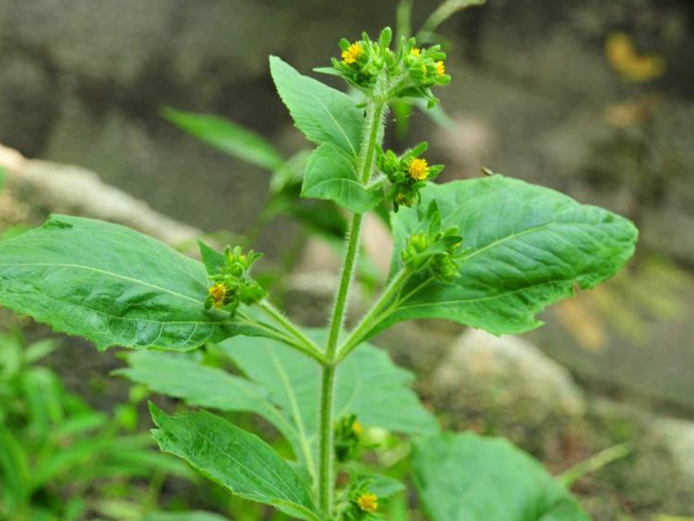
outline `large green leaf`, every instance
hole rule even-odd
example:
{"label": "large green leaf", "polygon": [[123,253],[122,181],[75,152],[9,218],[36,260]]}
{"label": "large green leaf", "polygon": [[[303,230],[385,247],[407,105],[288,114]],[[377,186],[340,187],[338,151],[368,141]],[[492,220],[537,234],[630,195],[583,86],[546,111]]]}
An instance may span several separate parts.
{"label": "large green leaf", "polygon": [[317,144],[328,142],[339,148],[351,158],[356,157],[360,144],[363,121],[363,111],[357,108],[357,102],[349,96],[299,72],[278,57],[270,56],[271,73],[281,99],[288,108],[296,125],[306,136],[309,140]]}
{"label": "large green leaf", "polygon": [[405,209],[394,215],[393,224],[395,243],[392,271],[397,272],[402,266],[400,254],[409,236],[418,226],[432,199],[438,203],[444,228],[455,225],[464,239],[462,245],[470,250],[467,259],[461,266],[460,277],[451,282],[439,282],[421,273],[411,277],[397,297],[391,302],[367,337],[398,321],[419,318],[444,318],[499,334],[517,333],[533,329],[542,324],[534,316],[551,303],[573,295],[575,288],[588,289],[614,275],[633,254],[638,231],[630,221],[601,208],[583,205],[558,192],[498,175],[489,177],[428,186],[423,192],[421,204],[416,208]]}
{"label": "large green leaf", "polygon": [[182,111],[167,107],[162,110],[162,115],[172,123],[204,142],[220,150],[225,153],[267,170],[273,171],[282,167],[286,161],[271,143],[261,136],[250,130],[225,119],[215,116]]}
{"label": "large green leaf", "polygon": [[362,213],[370,210],[377,206],[382,199],[382,193],[369,191],[357,178],[354,169],[354,162],[335,146],[331,143],[324,143],[315,150],[308,163],[302,187],[302,196],[331,200],[353,212]]}
{"label": "large green leaf", "polygon": [[311,521],[323,521],[314,505],[310,493],[304,482],[288,464],[268,445],[258,437],[239,428],[222,418],[204,411],[170,417],[150,403],[150,411],[154,422],[158,428],[152,434],[162,450],[183,458],[196,470],[238,496],[251,500],[271,505],[292,516]]}
{"label": "large green leaf", "polygon": [[[405,434],[429,434],[439,430],[435,418],[423,408],[416,395],[409,387],[415,377],[411,373],[394,365],[386,353],[367,344],[356,349],[337,369],[335,392],[335,417],[339,418],[351,414],[356,414],[360,422],[368,426],[380,427]],[[310,459],[317,441],[320,386],[320,369],[312,360],[287,348],[276,341],[239,337],[221,344],[227,354],[249,378],[269,391],[270,398],[296,427],[302,438],[309,442],[303,448],[305,459]],[[322,329],[307,332],[318,341],[324,341],[325,333]]]}
{"label": "large green leaf", "polygon": [[224,312],[203,309],[209,283],[206,272],[202,264],[179,253],[161,242],[122,226],[91,219],[54,215],[41,227],[0,243],[0,304],[51,325],[57,331],[83,336],[95,343],[100,350],[115,345],[141,349],[190,350],[208,341],[216,341],[238,334],[281,336],[275,329],[259,322],[252,316],[253,310],[244,308],[232,322]]}
{"label": "large green leaf", "polygon": [[228,411],[252,412],[260,415],[275,426],[295,447],[301,446],[295,427],[278,410],[270,401],[266,390],[244,378],[231,375],[223,370],[205,366],[198,360],[193,359],[186,354],[151,351],[139,351],[131,353],[126,357],[130,367],[116,371],[135,382],[145,384],[153,391],[185,400],[189,405]]}
{"label": "large green leaf", "polygon": [[415,441],[413,448],[412,463],[415,482],[426,510],[432,521],[589,521],[587,517],[567,491],[554,480],[539,463],[504,439],[481,437],[473,433],[457,434],[447,433]]}

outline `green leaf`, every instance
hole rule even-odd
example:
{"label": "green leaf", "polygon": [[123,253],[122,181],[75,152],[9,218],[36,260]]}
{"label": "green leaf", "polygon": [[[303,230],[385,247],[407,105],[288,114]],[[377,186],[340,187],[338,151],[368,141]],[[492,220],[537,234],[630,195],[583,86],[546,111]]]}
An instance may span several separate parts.
{"label": "green leaf", "polygon": [[362,213],[370,210],[377,206],[383,197],[382,193],[370,191],[358,180],[355,174],[353,161],[331,143],[324,143],[318,147],[312,155],[308,163],[302,187],[302,196],[331,200],[353,212]]}
{"label": "green leaf", "polygon": [[379,499],[388,498],[405,490],[406,490],[406,486],[401,482],[391,477],[379,474],[367,474],[365,477],[372,480],[368,487],[369,492],[377,495]]}
{"label": "green leaf", "polygon": [[[411,373],[394,365],[385,351],[363,344],[339,365],[336,374],[334,415],[338,418],[352,414],[357,415],[360,423],[406,434],[430,434],[438,431],[438,425],[435,418],[425,410],[410,387],[414,377]],[[302,448],[306,459],[310,459],[317,441],[320,386],[320,368],[310,359],[285,347],[275,341],[238,337],[221,344],[222,349],[250,379],[267,390],[271,399],[296,427],[302,438],[309,443]],[[322,330],[307,330],[308,334],[318,342],[324,341],[326,332]]]}
{"label": "green leaf", "polygon": [[63,407],[62,402],[64,391],[58,376],[49,369],[41,366],[34,366],[23,371],[20,376],[21,386],[26,400],[28,416],[28,426],[33,436],[43,439],[49,434],[53,424],[59,423],[63,416]]}
{"label": "green leaf", "polygon": [[429,17],[423,25],[421,30],[422,36],[428,36],[432,33],[444,22],[456,13],[464,9],[475,6],[479,6],[485,4],[487,0],[444,0]]}
{"label": "green leaf", "polygon": [[296,430],[269,400],[267,390],[245,379],[230,375],[223,370],[205,366],[185,354],[150,351],[141,351],[128,354],[127,359],[129,367],[115,372],[135,382],[147,385],[152,391],[185,400],[189,405],[228,411],[239,411],[252,412],[260,415],[271,423],[291,442],[298,443]]}
{"label": "green leaf", "polygon": [[319,144],[326,142],[331,143],[344,152],[351,158],[355,158],[360,145],[363,122],[363,111],[357,108],[357,103],[353,98],[314,79],[303,75],[278,57],[270,56],[271,73],[280,97],[289,110],[297,127],[303,132],[310,141]]}
{"label": "green leaf", "polygon": [[187,512],[174,512],[170,513],[166,512],[152,512],[139,521],[228,521],[227,518],[214,514],[202,511],[189,511]]}
{"label": "green leaf", "polygon": [[25,349],[24,355],[26,364],[32,364],[44,358],[54,352],[58,347],[58,342],[52,338],[46,338],[33,343],[27,346]]}
{"label": "green leaf", "polygon": [[218,274],[222,268],[224,268],[227,264],[224,254],[205,244],[202,240],[197,240],[202,261],[208,274]]}
{"label": "green leaf", "polygon": [[194,469],[238,496],[254,501],[271,505],[289,515],[311,521],[321,521],[322,517],[314,505],[309,491],[304,483],[290,466],[268,445],[258,437],[239,428],[222,418],[204,411],[170,417],[150,403],[150,411],[154,422],[158,428],[152,434],[162,450],[180,457],[188,462]]}
{"label": "green leaf", "polygon": [[19,441],[15,436],[4,424],[0,422],[0,481],[4,485],[0,489],[0,497],[8,506],[10,513],[21,509],[22,505],[26,502],[31,491],[30,485],[31,477],[29,458],[30,454],[25,453]]}
{"label": "green leaf", "polygon": [[473,433],[457,434],[448,433],[414,441],[412,460],[414,480],[425,508],[432,521],[589,521],[587,517],[567,491],[554,480],[539,463],[504,439],[481,437]]}
{"label": "green leaf", "polygon": [[297,152],[286,161],[282,166],[273,172],[270,181],[270,191],[274,196],[278,196],[284,191],[292,191],[293,188],[301,183],[305,173],[307,163],[312,153],[310,150],[302,149]]}
{"label": "green leaf", "polygon": [[436,124],[440,127],[447,130],[455,131],[456,127],[456,123],[453,121],[440,104],[428,109],[426,100],[422,99],[415,99],[414,104]]}
{"label": "green leaf", "polygon": [[152,348],[183,351],[195,348],[209,341],[218,341],[235,334],[264,335],[282,338],[277,330],[258,321],[252,308],[242,308],[232,322],[224,312],[203,309],[209,283],[205,269],[201,263],[184,256],[161,242],[122,226],[91,219],[54,215],[41,227],[0,243],[0,304],[50,325],[57,331],[87,337],[101,350],[113,345],[142,349]]}
{"label": "green leaf", "polygon": [[554,302],[573,295],[575,287],[589,289],[614,275],[633,254],[638,232],[631,222],[604,209],[580,204],[562,193],[498,175],[489,177],[428,186],[422,193],[422,202],[417,208],[405,209],[392,217],[395,247],[391,270],[394,274],[402,267],[401,254],[408,237],[417,228],[432,200],[436,200],[443,219],[442,230],[455,225],[469,253],[460,268],[460,277],[451,282],[439,282],[420,272],[410,277],[399,294],[381,315],[368,337],[396,322],[419,318],[443,318],[499,334],[520,333],[541,326],[535,315]]}
{"label": "green leaf", "polygon": [[227,154],[267,170],[273,171],[283,166],[284,158],[269,141],[252,131],[225,119],[216,116],[199,114],[177,110],[166,106],[162,111],[162,115],[168,120],[180,128],[204,142]]}

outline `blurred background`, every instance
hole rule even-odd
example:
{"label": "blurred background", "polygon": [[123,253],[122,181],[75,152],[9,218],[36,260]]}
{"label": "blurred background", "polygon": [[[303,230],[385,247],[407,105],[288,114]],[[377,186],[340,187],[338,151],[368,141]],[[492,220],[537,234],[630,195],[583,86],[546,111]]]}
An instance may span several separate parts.
{"label": "blurred background", "polygon": [[[575,481],[573,490],[597,520],[674,520],[694,517],[694,41],[694,3],[690,0],[488,0],[487,4],[452,15],[439,26],[437,39],[446,47],[452,84],[438,91],[445,114],[391,112],[389,146],[401,149],[427,138],[430,162],[447,164],[441,180],[477,177],[482,167],[561,190],[582,202],[606,207],[634,219],[641,232],[638,253],[628,269],[609,284],[553,307],[543,317],[547,326],[523,337],[498,339],[437,322],[401,326],[374,341],[419,376],[418,390],[427,403],[439,410],[446,426],[508,436],[559,472],[609,447],[627,447],[620,459]],[[37,223],[51,210],[95,214],[112,186],[147,203],[159,218],[140,228],[182,244],[200,233],[252,242],[266,254],[264,265],[295,316],[308,325],[322,325],[337,267],[335,232],[342,224],[317,224],[276,196],[289,185],[267,170],[201,142],[171,123],[181,113],[162,112],[164,107],[224,117],[265,137],[287,158],[308,145],[293,127],[269,77],[267,55],[278,55],[306,74],[338,54],[337,40],[396,25],[397,1],[237,0],[0,0],[0,141],[7,186],[0,199],[0,224],[6,232]],[[117,404],[132,403],[120,430],[134,432],[141,398],[123,382],[107,378],[108,371],[123,364],[116,357],[99,355],[82,341],[62,337],[41,362],[91,409],[111,413]],[[368,264],[362,275],[364,301],[382,281],[389,258],[382,225],[375,221],[368,228]],[[50,331],[8,315],[2,318],[6,343],[21,330],[22,346],[44,338]],[[412,8],[412,33],[417,31],[441,2],[417,0],[399,5]],[[187,504],[225,511],[215,493],[192,489]],[[163,498],[170,501],[178,482],[161,477]],[[270,200],[279,208],[259,223],[257,217]],[[79,190],[86,169],[97,174],[104,183],[88,182]],[[120,214],[129,225],[130,205],[127,200]]]}

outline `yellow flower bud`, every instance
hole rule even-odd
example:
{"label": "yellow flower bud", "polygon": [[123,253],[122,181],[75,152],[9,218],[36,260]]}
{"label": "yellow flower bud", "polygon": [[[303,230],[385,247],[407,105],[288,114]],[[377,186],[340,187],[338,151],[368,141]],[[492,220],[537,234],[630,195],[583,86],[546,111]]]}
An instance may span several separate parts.
{"label": "yellow flower bud", "polygon": [[369,512],[376,512],[378,509],[378,497],[373,494],[368,493],[362,494],[357,498],[357,504],[362,511]]}
{"label": "yellow flower bud", "polygon": [[226,298],[227,294],[227,289],[223,284],[219,283],[209,288],[209,294],[212,299],[212,303],[213,307],[217,308],[221,308],[225,303]]}
{"label": "yellow flower bud", "polygon": [[408,167],[408,171],[411,177],[416,180],[421,181],[426,180],[429,175],[429,168],[426,159],[416,158],[411,160]]}
{"label": "yellow flower bud", "polygon": [[341,56],[345,64],[349,65],[355,63],[362,53],[363,52],[362,47],[360,42],[356,42],[352,44],[346,49],[342,52]]}

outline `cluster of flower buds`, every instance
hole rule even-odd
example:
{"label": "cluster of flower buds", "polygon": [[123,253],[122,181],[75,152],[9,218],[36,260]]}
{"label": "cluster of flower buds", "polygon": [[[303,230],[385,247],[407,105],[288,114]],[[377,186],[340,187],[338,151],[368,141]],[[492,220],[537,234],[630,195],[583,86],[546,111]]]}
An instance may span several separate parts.
{"label": "cluster of flower buds", "polygon": [[334,434],[334,447],[336,459],[341,463],[356,459],[359,455],[361,447],[361,440],[363,428],[354,414],[341,418],[335,425]]}
{"label": "cluster of flower buds", "polygon": [[443,165],[429,165],[426,159],[420,157],[428,148],[427,142],[423,142],[399,156],[391,150],[385,151],[378,149],[377,168],[389,179],[391,185],[387,193],[387,198],[392,201],[396,213],[400,206],[411,207],[420,200],[420,190],[426,185],[426,181],[430,181],[434,179],[440,174],[444,167]]}
{"label": "cluster of flower buds", "polygon": [[369,488],[372,482],[372,478],[353,478],[352,484],[347,492],[348,500],[347,506],[340,518],[343,521],[369,521],[383,519],[382,515],[378,513],[379,507],[379,500],[378,496],[370,491]]}
{"label": "cluster of flower buds", "polygon": [[258,302],[267,294],[258,283],[250,277],[249,273],[252,266],[262,255],[251,250],[247,253],[243,253],[241,247],[237,246],[233,250],[228,245],[223,255],[217,254],[220,258],[211,272],[208,265],[209,277],[215,284],[209,288],[205,305],[206,309],[214,308],[227,311],[234,316],[240,304],[250,305]]}
{"label": "cluster of flower buds", "polygon": [[439,209],[435,201],[432,201],[428,207],[426,216],[422,222],[422,229],[410,235],[401,253],[401,258],[407,269],[414,272],[425,270],[438,280],[448,282],[460,276],[460,264],[465,258],[469,251],[462,247],[463,237],[459,235],[457,227],[453,226],[443,230]]}
{"label": "cluster of flower buds", "polygon": [[446,73],[444,61],[446,56],[438,44],[425,49],[418,47],[415,38],[407,39],[403,38],[395,51],[391,50],[392,30],[386,27],[381,33],[378,41],[371,40],[367,33],[363,33],[361,40],[351,42],[344,38],[340,41],[341,59],[332,58],[332,66],[349,84],[364,91],[371,92],[379,81],[388,99],[408,97],[428,99],[431,106],[438,102],[431,91],[431,87],[447,85],[452,80]]}

